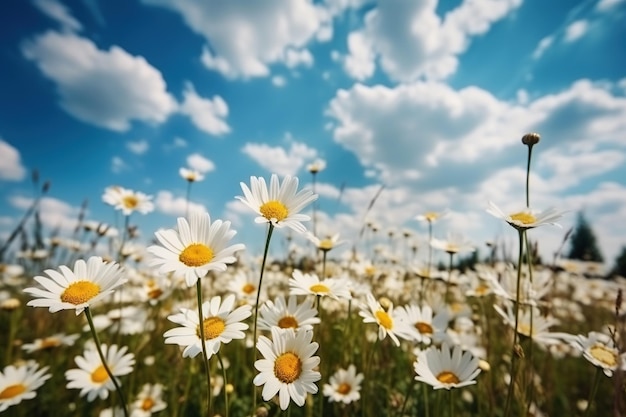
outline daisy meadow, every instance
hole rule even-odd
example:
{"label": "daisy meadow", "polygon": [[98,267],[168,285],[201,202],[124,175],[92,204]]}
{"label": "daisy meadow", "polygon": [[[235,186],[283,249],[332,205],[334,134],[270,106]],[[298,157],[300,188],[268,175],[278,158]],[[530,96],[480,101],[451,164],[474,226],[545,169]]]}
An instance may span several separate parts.
{"label": "daisy meadow", "polygon": [[[251,316],[251,306],[243,305],[234,310],[235,296],[231,294],[222,301],[220,296],[216,296],[202,304],[203,327],[207,354],[207,359],[218,352],[222,343],[226,344],[235,339],[245,339],[244,331],[250,326],[242,321]],[[199,318],[197,310],[181,308],[180,313],[168,316],[169,320],[182,326],[168,330],[164,334],[166,344],[175,344],[186,347],[183,351],[183,357],[194,357],[202,351],[199,324]]]}
{"label": "daisy meadow", "polygon": [[273,302],[268,300],[260,309],[260,316],[258,325],[260,330],[269,330],[276,328],[283,330],[292,329],[296,331],[301,330],[313,330],[313,324],[320,324],[320,319],[317,315],[317,311],[313,306],[313,300],[309,298],[304,299],[302,303],[298,304],[296,295],[290,295],[287,302],[283,295],[278,295]]}
{"label": "daisy meadow", "polygon": [[595,366],[603,370],[604,374],[610,378],[618,368],[626,371],[626,353],[620,354],[613,341],[609,335],[600,332],[590,331],[587,336],[581,335],[568,338],[568,340],[572,346],[581,351],[585,359],[586,359]]}
{"label": "daisy meadow", "polygon": [[554,208],[550,208],[540,212],[525,208],[511,214],[507,214],[492,202],[489,202],[489,207],[486,211],[490,214],[505,221],[518,230],[524,230],[537,227],[548,224],[561,227],[556,221],[565,213]]}
{"label": "daisy meadow", "polygon": [[173,272],[176,274],[183,275],[188,286],[192,286],[196,283],[198,278],[203,278],[210,270],[221,271],[226,271],[226,264],[230,264],[236,261],[234,253],[245,248],[243,244],[228,245],[229,241],[235,236],[236,232],[230,229],[230,222],[219,220],[211,223],[210,215],[206,212],[192,211],[189,217],[189,222],[183,217],[178,218],[178,230],[171,229],[158,231],[154,233],[162,246],[154,245],[146,249],[156,257],[149,262],[154,266],[160,266],[159,271],[163,273]]}
{"label": "daisy meadow", "polygon": [[99,257],[94,256],[89,258],[86,263],[83,259],[76,260],[73,271],[64,265],[59,267],[60,272],[49,269],[44,272],[50,277],[37,276],[33,278],[45,289],[35,288],[25,288],[24,292],[38,297],[28,302],[27,306],[40,307],[48,307],[52,313],[62,310],[75,310],[78,316],[84,309],[96,303],[112,293],[114,289],[124,284],[127,280],[123,275],[123,271],[117,263],[106,263]]}
{"label": "daisy meadow", "polygon": [[411,326],[416,330],[412,334],[416,342],[420,342],[429,345],[433,342],[440,343],[448,338],[446,334],[450,317],[446,310],[442,310],[433,317],[433,310],[428,304],[421,307],[410,303],[409,305],[398,307],[395,311],[398,318]]}
{"label": "daisy meadow", "polygon": [[299,181],[297,177],[285,176],[281,185],[276,174],[271,175],[269,191],[264,178],[254,176],[250,178],[251,189],[245,183],[240,183],[244,196],[235,197],[249,207],[260,216],[255,219],[255,223],[269,223],[278,228],[288,227],[299,233],[305,233],[306,229],[302,222],[311,220],[309,215],[300,214],[300,211],[319,197],[310,190],[304,189],[297,192]]}
{"label": "daisy meadow", "polygon": [[317,342],[311,342],[313,335],[313,331],[301,331],[297,332],[291,331],[282,332],[275,328],[271,328],[272,340],[264,336],[260,336],[257,344],[257,348],[264,358],[255,362],[255,367],[260,373],[254,378],[253,383],[257,386],[264,385],[262,393],[263,400],[268,401],[278,394],[280,407],[284,411],[289,405],[291,399],[299,406],[303,406],[306,399],[307,393],[317,393],[318,389],[314,382],[321,380],[321,374],[313,369],[319,365],[320,361],[319,356],[313,356],[319,346]]}
{"label": "daisy meadow", "polygon": [[39,365],[33,361],[19,366],[10,365],[4,368],[0,375],[0,413],[12,406],[20,403],[24,400],[32,399],[36,397],[36,390],[44,384],[52,375],[47,373],[48,367],[39,368]]}
{"label": "daisy meadow", "polygon": [[457,345],[451,349],[447,343],[443,343],[441,349],[431,347],[424,351],[418,352],[414,368],[417,375],[415,379],[433,386],[434,389],[449,389],[462,387],[476,383],[475,377],[481,372],[479,366],[479,359],[467,351],[463,351],[461,347]]}
{"label": "daisy meadow", "polygon": [[289,280],[289,290],[291,295],[306,295],[327,296],[337,300],[340,298],[347,299],[351,299],[352,298],[349,286],[347,280],[340,280],[329,278],[320,281],[319,277],[315,274],[304,274],[299,270],[293,270],[292,276]]}
{"label": "daisy meadow", "polygon": [[347,369],[338,369],[330,378],[328,384],[324,384],[323,389],[323,395],[329,397],[329,402],[340,402],[347,404],[360,400],[360,385],[364,377],[362,373],[357,374],[355,365],[351,364]]}
{"label": "daisy meadow", "polygon": [[[79,369],[70,369],[64,373],[68,381],[67,389],[80,389],[80,397],[87,396],[87,401],[91,402],[97,398],[104,399],[108,398],[109,392],[115,389],[115,385],[109,376],[104,367],[94,344],[89,344],[85,350],[83,356],[76,356],[75,361]],[[135,361],[134,354],[128,353],[125,346],[120,348],[116,345],[112,345],[102,344],[101,348],[107,364],[112,374],[117,377],[129,374],[132,372]]]}
{"label": "daisy meadow", "polygon": [[370,292],[367,295],[367,303],[361,307],[359,314],[363,319],[363,323],[375,323],[379,325],[378,336],[380,340],[384,339],[388,334],[397,346],[401,345],[398,337],[408,340],[412,340],[414,331],[410,328],[408,324],[397,317],[394,311],[392,303],[389,307],[386,312]]}

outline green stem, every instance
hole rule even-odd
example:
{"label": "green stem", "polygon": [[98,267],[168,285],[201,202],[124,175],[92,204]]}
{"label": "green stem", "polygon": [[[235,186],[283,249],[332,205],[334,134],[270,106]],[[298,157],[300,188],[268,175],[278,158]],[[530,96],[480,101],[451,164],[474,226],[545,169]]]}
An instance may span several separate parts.
{"label": "green stem", "polygon": [[[101,345],[94,325],[92,316],[89,307],[85,307],[84,311],[96,346],[97,351],[99,355],[102,365],[113,383],[120,400],[125,417],[129,417],[128,410],[124,396],[120,386],[117,380],[110,369],[102,351]],[[110,349],[110,345],[108,348]]]}
{"label": "green stem", "polygon": [[603,372],[601,368],[597,367],[592,386],[589,396],[587,406],[584,417],[586,417],[590,416],[590,412],[592,405],[592,403],[595,397],[599,384],[601,376]]}
{"label": "green stem", "polygon": [[202,355],[204,366],[207,383],[207,417],[211,416],[212,393],[211,384],[210,368],[209,366],[204,327],[204,321],[202,309],[202,297],[201,278],[198,278],[196,282],[197,303],[198,305],[199,327],[202,351]]}
{"label": "green stem", "polygon": [[322,263],[322,276],[321,278],[322,280],[326,278],[326,268],[327,250],[322,250],[323,254]]}
{"label": "green stem", "polygon": [[228,401],[227,384],[227,377],[226,370],[223,363],[220,353],[218,351],[217,356],[220,366],[222,370],[224,382],[223,390],[224,390],[225,412],[225,417],[229,417],[229,405]]}
{"label": "green stem", "polygon": [[429,404],[428,389],[429,389],[427,384],[422,384],[422,389],[424,402],[425,416],[425,417],[429,417]]}
{"label": "green stem", "polygon": [[529,183],[530,167],[531,161],[532,149],[533,145],[529,145],[528,148],[527,171],[526,169],[526,206],[530,208],[529,197]]}
{"label": "green stem", "polygon": [[[530,286],[532,289],[533,279],[533,260],[532,251],[528,242],[528,237],[527,233],[524,233],[524,243],[526,250],[526,258],[527,262]],[[530,336],[530,341],[528,359],[527,363],[532,365],[533,351],[533,338],[534,334],[533,321],[534,317],[533,316],[534,310],[531,305],[529,308],[530,318],[530,328],[529,332]],[[528,379],[527,404],[527,413],[528,415],[534,394],[534,384],[532,376],[533,368],[529,365],[529,371],[530,375]]]}
{"label": "green stem", "polygon": [[401,417],[405,415],[406,405],[407,407],[409,397],[411,393],[416,381],[415,378],[411,378],[411,380],[410,384],[407,384],[407,388],[404,397],[404,399],[402,407],[397,415]]}
{"label": "green stem", "polygon": [[449,252],[449,261],[448,276],[448,280],[446,284],[445,299],[446,303],[450,304],[450,288],[452,284],[451,279],[452,281],[452,276],[453,258],[454,254],[453,252]]}
{"label": "green stem", "polygon": [[449,417],[454,417],[454,406],[452,394],[452,389],[448,390],[449,394]]}
{"label": "green stem", "polygon": [[[259,284],[258,285],[256,299],[254,312],[253,335],[253,342],[256,346],[257,338],[257,332],[258,312],[262,283],[271,237],[275,226],[271,223],[269,223],[262,261],[260,272]],[[257,401],[256,394],[256,386],[252,383],[253,394],[252,392],[253,402],[252,413],[255,414],[256,410],[256,405]],[[253,358],[252,369],[254,369],[254,363],[257,357],[257,349],[253,348]]]}
{"label": "green stem", "polygon": [[188,218],[189,214],[190,199],[190,195],[191,185],[192,181],[188,181],[188,183],[186,191],[186,208],[185,217]]}

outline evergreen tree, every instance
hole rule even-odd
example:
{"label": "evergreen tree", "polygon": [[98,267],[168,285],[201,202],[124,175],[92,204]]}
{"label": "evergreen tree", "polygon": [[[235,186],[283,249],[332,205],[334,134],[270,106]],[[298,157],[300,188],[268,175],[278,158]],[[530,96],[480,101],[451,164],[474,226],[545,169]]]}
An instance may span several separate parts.
{"label": "evergreen tree", "polygon": [[577,218],[577,223],[571,236],[570,245],[570,249],[567,258],[586,261],[603,262],[603,257],[599,250],[594,232],[581,211],[579,212]]}
{"label": "evergreen tree", "polygon": [[611,270],[611,275],[618,275],[624,277],[626,277],[626,246],[623,246],[620,253],[617,257],[615,261],[615,264],[612,271]]}

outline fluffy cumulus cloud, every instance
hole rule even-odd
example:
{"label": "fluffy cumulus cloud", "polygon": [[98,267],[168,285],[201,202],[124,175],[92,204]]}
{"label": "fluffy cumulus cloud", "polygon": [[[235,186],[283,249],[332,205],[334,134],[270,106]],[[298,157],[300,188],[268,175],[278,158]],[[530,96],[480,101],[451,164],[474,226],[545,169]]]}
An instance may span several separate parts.
{"label": "fluffy cumulus cloud", "polygon": [[588,21],[584,20],[577,20],[568,25],[565,30],[564,37],[564,42],[573,42],[579,39],[584,36],[587,31],[589,26]]}
{"label": "fluffy cumulus cloud", "polygon": [[364,27],[350,34],[348,38],[348,53],[344,61],[344,68],[348,74],[360,81],[372,76],[376,58],[380,61],[381,67],[392,79],[405,82],[424,77],[432,79],[442,79],[454,73],[458,65],[458,55],[466,50],[472,38],[488,31],[492,24],[504,18],[521,5],[522,0],[488,0],[484,1],[466,0],[442,17],[436,13],[437,0],[398,1],[379,2],[376,7],[366,14]]}
{"label": "fluffy cumulus cloud", "polygon": [[204,205],[192,202],[188,202],[184,197],[176,197],[169,191],[162,190],[158,192],[154,201],[156,209],[162,213],[174,216],[185,216],[188,210],[191,211],[200,211],[207,212],[206,208]]}
{"label": "fluffy cumulus cloud", "polygon": [[215,0],[200,2],[193,0],[143,0],[145,4],[168,8],[180,14],[189,28],[206,39],[207,44],[202,53],[202,61],[207,68],[218,71],[228,78],[269,76],[270,70],[268,65],[283,62],[290,66],[303,64],[308,66],[312,61],[312,55],[304,48],[308,42],[315,38],[322,25],[328,18],[328,13],[308,0],[272,0],[260,2],[251,2],[244,0],[219,1]]}
{"label": "fluffy cumulus cloud", "polygon": [[219,96],[214,96],[212,99],[204,98],[198,95],[192,84],[188,83],[183,94],[183,101],[180,106],[180,112],[190,117],[193,124],[200,130],[214,136],[219,136],[230,132],[231,129],[224,119],[228,116],[229,109],[227,103]]}
{"label": "fluffy cumulus cloud", "polygon": [[153,67],[142,56],[134,56],[117,46],[112,46],[107,50],[101,50],[92,41],[73,34],[49,31],[23,44],[22,51],[25,57],[35,63],[43,74],[55,83],[60,99],[60,106],[71,115],[82,121],[116,131],[125,131],[129,129],[132,121],[137,120],[150,123],[161,123],[176,109],[176,102],[166,89],[166,84],[159,70]]}
{"label": "fluffy cumulus cloud", "polygon": [[26,176],[26,170],[21,161],[21,157],[19,151],[14,147],[0,138],[0,155],[3,155],[0,159],[0,180],[7,181],[21,181]]}
{"label": "fluffy cumulus cloud", "polygon": [[215,168],[214,163],[210,160],[198,153],[195,153],[188,156],[186,160],[188,167],[192,169],[196,170],[202,173],[212,172]]}
{"label": "fluffy cumulus cloud", "polygon": [[129,141],[126,145],[127,149],[133,153],[139,155],[141,155],[145,153],[149,150],[149,144],[147,140],[143,139],[142,140],[134,141]]}
{"label": "fluffy cumulus cloud", "polygon": [[[50,197],[43,197],[40,201],[39,205],[40,211],[40,217],[42,224],[50,230],[59,230],[63,232],[73,231],[77,224],[80,208],[72,206],[64,201]],[[32,206],[33,202],[33,198],[16,195],[9,198],[9,203],[14,207],[18,209],[25,210]]]}
{"label": "fluffy cumulus cloud", "polygon": [[290,175],[294,175],[308,162],[317,156],[317,151],[303,143],[297,142],[291,142],[288,149],[281,146],[272,146],[262,143],[246,143],[242,149],[242,152],[258,163],[262,167],[271,173],[275,173],[281,176]]}

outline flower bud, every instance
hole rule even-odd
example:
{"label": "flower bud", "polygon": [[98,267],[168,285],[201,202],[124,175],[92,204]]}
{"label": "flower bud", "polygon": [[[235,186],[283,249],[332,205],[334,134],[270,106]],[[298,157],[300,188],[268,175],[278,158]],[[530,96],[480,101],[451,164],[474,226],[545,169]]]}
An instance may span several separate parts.
{"label": "flower bud", "polygon": [[525,145],[532,146],[536,144],[540,141],[540,135],[537,133],[526,133],[522,138],[522,143]]}

